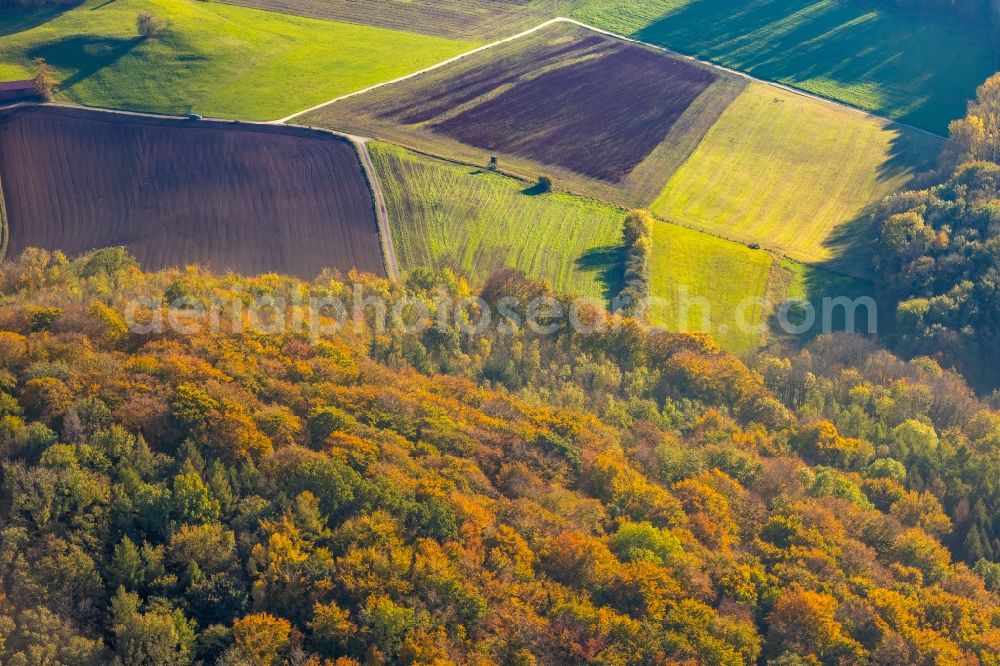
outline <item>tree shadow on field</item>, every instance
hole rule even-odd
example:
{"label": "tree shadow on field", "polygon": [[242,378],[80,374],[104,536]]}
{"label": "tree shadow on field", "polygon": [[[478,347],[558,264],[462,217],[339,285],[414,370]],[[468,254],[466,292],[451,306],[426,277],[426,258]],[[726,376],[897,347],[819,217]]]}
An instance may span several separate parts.
{"label": "tree shadow on field", "polygon": [[[892,309],[881,302],[875,285],[874,262],[879,242],[874,214],[882,200],[876,200],[851,219],[833,228],[822,244],[831,258],[809,265],[799,265],[797,276],[787,268],[776,264],[771,277],[769,289],[782,285],[785,292],[795,283],[800,297],[790,299],[780,320],[778,308],[781,302],[775,302],[768,322],[772,339],[793,340],[804,344],[822,332],[849,330],[860,333],[872,332],[883,338],[892,332],[894,321]],[[941,144],[940,138],[898,127],[886,159],[878,168],[879,179],[896,181],[904,191],[928,186]],[[855,302],[853,327],[842,305],[843,298]],[[875,310],[873,315],[857,299],[874,298]],[[804,322],[814,318],[811,326]]]}
{"label": "tree shadow on field", "polygon": [[877,243],[877,234],[872,223],[869,210],[866,210],[851,220],[834,228],[823,242],[823,246],[830,251],[830,259],[817,264],[820,267],[837,273],[841,273],[864,279],[871,279],[873,271],[874,249]]}
{"label": "tree shadow on field", "polygon": [[45,23],[73,8],[75,4],[26,9],[7,10],[0,12],[0,37],[11,35],[26,31]]}
{"label": "tree shadow on field", "polygon": [[605,246],[590,249],[575,260],[575,267],[580,271],[596,273],[598,280],[603,284],[603,296],[609,302],[620,293],[623,285],[626,254],[624,246]]}
{"label": "tree shadow on field", "polygon": [[[882,323],[878,318],[882,309],[877,307],[873,314],[858,299],[875,297],[874,285],[871,281],[834,272],[820,266],[800,265],[797,276],[785,266],[776,266],[771,279],[783,282],[786,288],[798,280],[800,295],[793,298],[788,294],[781,302],[775,303],[767,321],[772,339],[779,340],[794,340],[801,344],[807,343],[822,333],[850,330],[859,333],[869,332],[869,316],[874,316],[875,320],[871,322],[876,333],[882,330]],[[848,299],[856,304],[851,318],[841,299]]]}
{"label": "tree shadow on field", "polygon": [[937,160],[944,143],[944,137],[927,134],[897,125],[891,125],[895,132],[890,142],[889,157],[879,168],[878,174],[881,179],[886,179],[909,175],[911,182],[906,188],[919,186],[937,166]]}
{"label": "tree shadow on field", "polygon": [[[872,213],[881,201],[874,201],[853,219],[834,228],[823,244],[832,257],[818,266],[837,272],[868,280],[873,279],[873,268],[874,252],[878,242],[878,234],[873,224]],[[891,140],[887,159],[878,167],[879,180],[906,180],[900,189],[905,190],[925,187],[936,166],[936,159],[942,145],[942,139],[899,127]]]}
{"label": "tree shadow on field", "polygon": [[539,182],[531,185],[521,190],[521,194],[528,196],[537,196],[551,192],[551,187]]}
{"label": "tree shadow on field", "polygon": [[[949,117],[962,116],[965,101],[974,93],[975,82],[988,77],[991,63],[985,58],[986,46],[959,52],[952,42],[958,38],[988,45],[987,29],[944,17],[871,0],[841,0],[833,3],[814,0],[691,0],[670,11],[635,34],[640,39],[731,66],[761,78],[795,84],[809,82],[831,82],[844,88],[873,86],[880,92],[869,99],[880,116],[898,112],[903,121],[944,131]],[[955,69],[964,56],[973,60],[964,69],[982,75],[956,76]],[[899,102],[898,93],[915,87],[920,94],[908,94],[906,103]]]}
{"label": "tree shadow on field", "polygon": [[126,55],[143,41],[140,37],[130,39],[108,38],[85,35],[72,35],[46,44],[31,51],[28,55],[32,58],[40,57],[45,59],[49,64],[59,69],[75,71],[69,77],[60,82],[60,88],[65,90],[103,69],[112,65]]}

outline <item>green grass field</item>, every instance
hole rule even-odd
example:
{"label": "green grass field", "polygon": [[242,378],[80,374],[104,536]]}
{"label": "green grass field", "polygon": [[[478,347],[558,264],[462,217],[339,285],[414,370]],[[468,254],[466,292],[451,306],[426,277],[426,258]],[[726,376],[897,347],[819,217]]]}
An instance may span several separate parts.
{"label": "green grass field", "polygon": [[[0,80],[32,77],[32,58],[42,57],[55,67],[61,82],[60,98],[87,105],[170,113],[196,112],[211,116],[261,120],[278,118],[346,93],[416,70],[476,46],[472,43],[364,26],[306,18],[196,0],[93,0],[61,14],[46,10],[7,11],[0,16]],[[148,11],[168,22],[168,31],[160,38],[142,41],[136,35],[136,16],[139,11]]]}
{"label": "green grass field", "polygon": [[745,242],[757,242],[805,262],[837,261],[841,269],[863,275],[867,269],[866,253],[856,254],[864,230],[855,228],[865,207],[907,184],[915,172],[929,166],[941,143],[936,138],[849,110],[763,84],[752,84],[729,106],[690,157],[674,174],[652,206],[654,213]]}
{"label": "green grass field", "polygon": [[953,21],[869,0],[603,0],[588,0],[572,14],[579,20],[750,73],[764,79],[784,83],[942,134],[946,131],[948,122],[963,115],[966,101],[974,96],[975,88],[995,70],[988,29],[983,25]]}
{"label": "green grass field", "polygon": [[722,348],[739,354],[751,350],[760,344],[767,332],[767,318],[769,311],[761,300],[766,298],[773,257],[768,251],[750,249],[743,245],[680,226],[657,222],[653,229],[653,258],[650,275],[653,298],[650,311],[650,322],[672,331],[710,332]]}
{"label": "green grass field", "polygon": [[[709,332],[721,347],[736,354],[745,354],[774,339],[805,341],[825,332],[846,330],[846,308],[824,300],[841,298],[856,299],[872,295],[873,288],[870,282],[794,261],[681,226],[657,221],[653,231],[653,259],[651,270],[652,299],[650,322],[672,331]],[[854,332],[867,332],[867,310],[860,306],[855,309]],[[804,306],[806,301],[815,309],[811,324]],[[778,316],[786,302],[783,319]]]}
{"label": "green grass field", "polygon": [[389,144],[373,142],[368,145],[386,198],[394,244],[401,269],[454,267],[479,284],[495,269],[509,265],[524,270],[528,276],[547,279],[558,290],[606,300],[620,281],[621,259],[619,251],[624,213],[623,209],[559,193],[534,195],[523,193],[528,186],[520,180],[423,156]]}

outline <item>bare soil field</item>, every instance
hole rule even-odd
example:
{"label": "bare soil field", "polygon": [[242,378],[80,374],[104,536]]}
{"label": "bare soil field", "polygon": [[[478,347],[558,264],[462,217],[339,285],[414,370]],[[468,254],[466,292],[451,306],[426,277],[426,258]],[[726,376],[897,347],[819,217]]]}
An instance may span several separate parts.
{"label": "bare soil field", "polygon": [[354,147],[347,141],[324,133],[294,128],[160,118],[51,107],[33,107],[0,114],[0,173],[9,221],[9,253],[14,256],[28,247],[59,249],[72,256],[95,248],[120,245],[127,247],[147,270],[199,263],[218,271],[231,270],[246,274],[278,272],[311,279],[325,268],[356,269],[381,275],[385,274],[371,192]]}
{"label": "bare soil field", "polygon": [[285,13],[383,27],[457,39],[476,39],[489,40],[515,33],[572,9],[580,3],[575,0],[224,0],[229,3]]}
{"label": "bare soil field", "polygon": [[[485,163],[491,153],[499,155],[501,168],[530,178],[545,172],[575,191],[630,205],[648,202],[743,86],[704,66],[569,24],[555,24],[535,33],[395,84],[334,103],[301,117],[303,122],[386,139],[420,150],[474,163]],[[685,113],[690,109],[699,111],[697,121]]]}
{"label": "bare soil field", "polygon": [[572,66],[555,68],[536,77],[522,80],[509,89],[462,112],[431,125],[431,130],[444,133],[466,143],[491,150],[511,152],[545,163],[555,164],[600,179],[619,183],[664,139],[672,126],[688,107],[717,78],[705,69],[677,60],[669,60],[648,50],[621,43],[600,46],[601,52]]}

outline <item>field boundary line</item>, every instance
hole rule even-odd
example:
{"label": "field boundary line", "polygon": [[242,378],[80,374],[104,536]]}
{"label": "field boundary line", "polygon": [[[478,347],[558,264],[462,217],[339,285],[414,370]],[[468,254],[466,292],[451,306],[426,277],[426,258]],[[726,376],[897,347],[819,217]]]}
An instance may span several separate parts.
{"label": "field boundary line", "polygon": [[945,140],[944,136],[916,126],[880,115],[853,105],[809,92],[793,86],[775,81],[759,78],[742,71],[676,51],[667,47],[647,42],[597,27],[569,17],[559,16],[545,21],[534,27],[510,36],[483,45],[432,65],[394,79],[374,84],[363,89],[342,95],[280,119],[269,122],[273,124],[283,124],[293,119],[337,102],[413,78],[506,43],[512,42],[559,23],[575,25],[593,32],[653,49],[679,59],[690,61],[746,80],[770,86],[813,100],[829,104],[861,115],[869,118],[900,127],[940,140]]}
{"label": "field boundary line", "polygon": [[301,111],[296,112],[283,118],[271,121],[272,124],[283,124],[293,119],[342,100],[363,94],[387,86],[402,82],[461,60],[476,54],[530,35],[552,25],[569,20],[562,17],[547,20],[540,24],[519,33],[488,43],[421,69],[391,80],[377,83],[357,91],[351,92],[323,102]]}

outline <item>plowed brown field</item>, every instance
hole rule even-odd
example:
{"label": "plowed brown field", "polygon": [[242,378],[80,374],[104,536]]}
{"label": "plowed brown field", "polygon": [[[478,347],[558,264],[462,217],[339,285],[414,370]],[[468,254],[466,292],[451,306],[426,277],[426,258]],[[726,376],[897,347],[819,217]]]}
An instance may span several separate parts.
{"label": "plowed brown field", "polygon": [[[466,110],[430,125],[432,129],[474,146],[517,154],[543,163],[561,166],[595,178],[616,182],[622,181],[666,136],[685,110],[717,77],[706,69],[635,46],[597,36],[578,45],[580,49],[568,57],[589,55],[593,57],[528,78]],[[490,71],[483,78],[495,81],[496,72]]]}
{"label": "plowed brown field", "polygon": [[[687,133],[702,135],[742,87],[707,67],[575,25],[560,23],[409,79],[327,105],[304,116],[302,122],[389,140],[431,153],[483,165],[491,153],[499,156],[501,168],[530,177],[543,173],[553,176],[564,188],[627,204],[652,200],[698,140],[687,141]],[[669,159],[672,152],[686,152],[679,160]]]}
{"label": "plowed brown field", "polygon": [[327,134],[294,128],[165,119],[73,109],[31,108],[0,114],[0,174],[8,212],[10,236],[8,251],[13,256],[28,247],[59,249],[71,255],[106,246],[125,245],[148,270],[199,263],[220,271],[231,270],[246,274],[282,272],[310,279],[327,267],[385,274],[371,192],[352,144]]}

